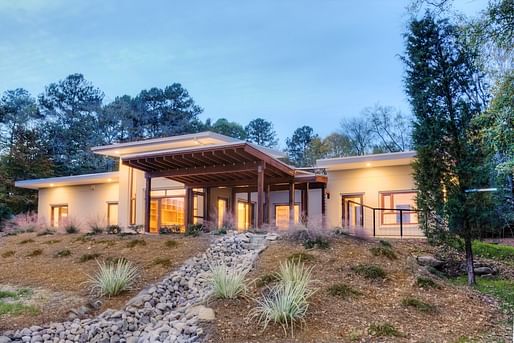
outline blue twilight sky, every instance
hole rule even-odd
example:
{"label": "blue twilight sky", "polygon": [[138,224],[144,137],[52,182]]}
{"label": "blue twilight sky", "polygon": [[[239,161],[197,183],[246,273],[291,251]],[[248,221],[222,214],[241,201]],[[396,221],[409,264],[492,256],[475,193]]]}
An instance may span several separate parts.
{"label": "blue twilight sky", "polygon": [[[22,86],[37,96],[50,83],[61,79],[72,73],[79,72],[105,92],[107,102],[122,94],[136,95],[140,90],[180,82],[204,110],[201,119],[223,117],[245,124],[258,115],[274,122],[282,146],[295,128],[308,124],[323,136],[338,128],[341,118],[359,115],[363,108],[377,103],[394,106],[409,113],[409,107],[402,87],[403,67],[398,55],[403,53],[403,33],[406,26],[408,0],[226,0],[183,1],[37,0],[0,0],[0,92]],[[487,0],[457,0],[456,8],[471,16],[485,7]]]}

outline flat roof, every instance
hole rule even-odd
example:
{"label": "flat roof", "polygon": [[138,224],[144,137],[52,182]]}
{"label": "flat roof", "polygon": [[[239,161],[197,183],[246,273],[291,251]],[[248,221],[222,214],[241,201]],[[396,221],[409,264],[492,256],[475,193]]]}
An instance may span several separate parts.
{"label": "flat roof", "polygon": [[88,185],[108,183],[115,183],[119,181],[119,172],[104,172],[106,173],[101,173],[77,175],[72,176],[56,177],[16,181],[15,186],[17,187],[36,190],[44,188],[60,187],[65,186]]}
{"label": "flat roof", "polygon": [[352,156],[336,158],[320,159],[316,161],[316,167],[331,170],[339,170],[356,169],[374,167],[383,166],[410,165],[416,157],[416,151],[405,151],[403,152],[385,153],[356,156]]}

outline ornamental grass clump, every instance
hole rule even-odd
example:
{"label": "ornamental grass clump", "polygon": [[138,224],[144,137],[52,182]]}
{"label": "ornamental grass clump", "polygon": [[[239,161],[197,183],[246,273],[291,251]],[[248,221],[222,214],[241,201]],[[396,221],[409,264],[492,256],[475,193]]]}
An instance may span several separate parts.
{"label": "ornamental grass clump", "polygon": [[269,292],[265,293],[261,298],[257,300],[257,307],[251,310],[250,314],[250,318],[257,318],[258,322],[263,326],[264,331],[270,322],[279,324],[283,327],[285,335],[290,328],[292,336],[294,326],[298,321],[302,321],[309,307],[309,299],[314,292],[311,277],[312,267],[306,269],[303,263],[288,261],[280,265],[280,269],[277,275],[280,281],[270,288]]}
{"label": "ornamental grass clump", "polygon": [[101,296],[109,296],[107,297],[115,296],[126,290],[128,290],[134,283],[139,274],[138,268],[126,259],[118,259],[115,263],[103,262],[99,262],[97,261],[99,268],[96,274],[90,277],[90,281],[91,291],[97,293]]}
{"label": "ornamental grass clump", "polygon": [[225,299],[233,299],[246,292],[246,286],[244,282],[245,277],[248,271],[244,270],[231,269],[224,264],[220,264],[209,267],[212,274],[211,279],[211,283],[213,287],[214,295],[216,298]]}

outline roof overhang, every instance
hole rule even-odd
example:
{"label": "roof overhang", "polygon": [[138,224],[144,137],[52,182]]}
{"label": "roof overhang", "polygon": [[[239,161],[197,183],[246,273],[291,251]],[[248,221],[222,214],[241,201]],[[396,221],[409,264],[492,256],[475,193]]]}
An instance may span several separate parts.
{"label": "roof overhang", "polygon": [[115,183],[119,181],[119,172],[105,172],[107,173],[102,173],[78,175],[73,176],[57,177],[37,179],[18,181],[14,182],[16,187],[36,190],[46,188],[69,186],[86,185],[109,183]]}
{"label": "roof overhang", "polygon": [[359,156],[354,156],[337,158],[321,159],[316,161],[316,166],[319,168],[323,168],[329,171],[356,169],[375,167],[406,165],[410,165],[414,160],[416,155],[416,151],[407,151],[403,152],[388,153],[378,154],[374,154]]}

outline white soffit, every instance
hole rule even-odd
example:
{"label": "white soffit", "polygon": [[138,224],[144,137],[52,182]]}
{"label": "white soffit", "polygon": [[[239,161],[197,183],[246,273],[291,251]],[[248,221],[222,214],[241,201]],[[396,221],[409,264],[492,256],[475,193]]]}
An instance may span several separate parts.
{"label": "white soffit", "polygon": [[117,183],[119,180],[119,172],[108,172],[104,173],[88,174],[81,175],[47,178],[18,181],[14,182],[16,187],[30,189],[35,189],[59,187],[67,186],[86,185],[109,183]]}
{"label": "white soffit", "polygon": [[331,170],[344,170],[387,166],[406,165],[410,165],[416,157],[416,151],[407,151],[405,152],[388,153],[378,154],[374,154],[359,156],[354,156],[337,158],[321,159],[316,161],[316,167]]}

